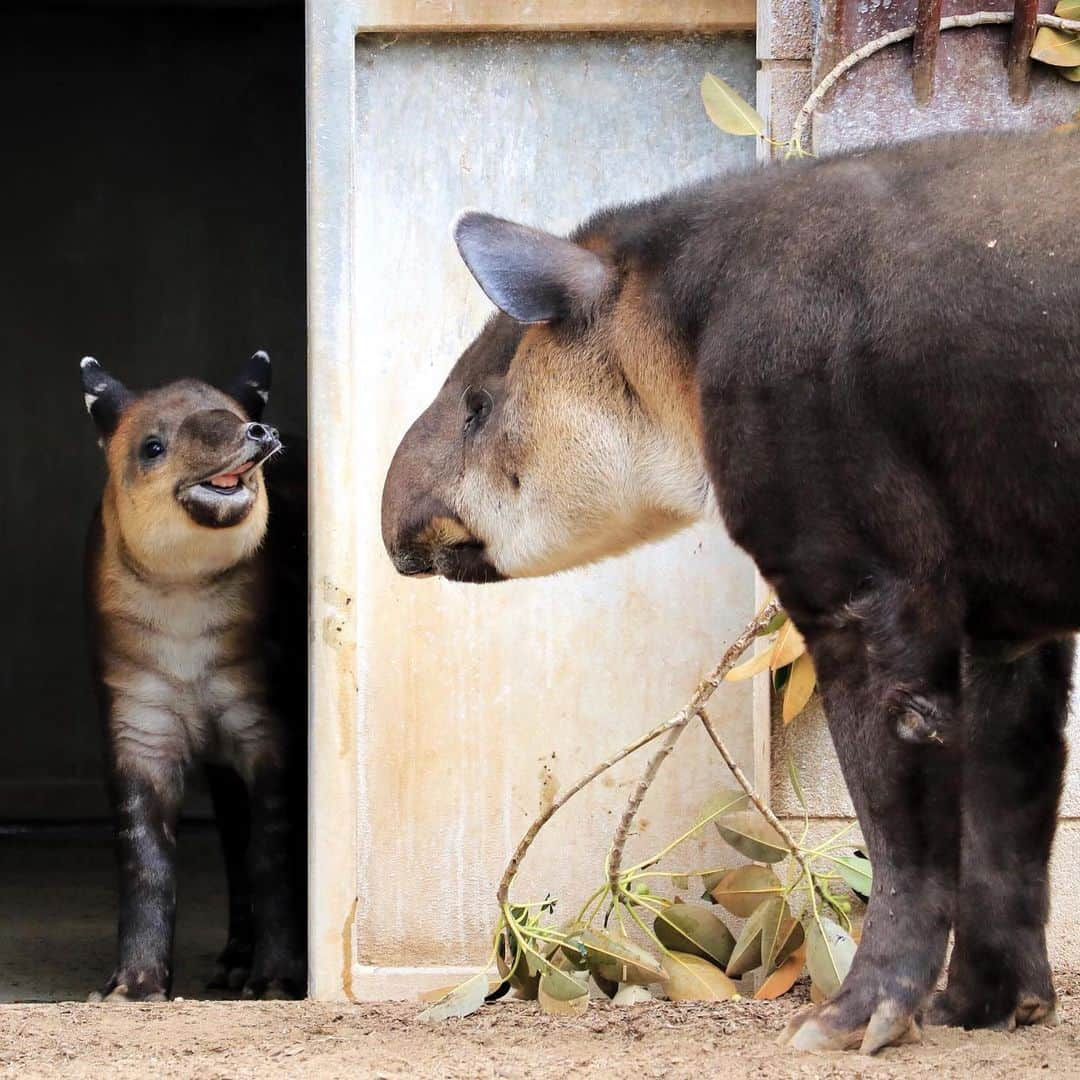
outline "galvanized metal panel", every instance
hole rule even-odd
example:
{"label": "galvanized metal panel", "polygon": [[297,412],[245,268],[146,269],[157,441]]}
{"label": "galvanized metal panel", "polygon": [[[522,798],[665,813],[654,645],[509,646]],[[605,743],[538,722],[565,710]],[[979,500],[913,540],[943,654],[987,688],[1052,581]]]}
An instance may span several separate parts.
{"label": "galvanized metal panel", "polygon": [[[382,551],[378,525],[379,492],[391,453],[408,424],[433,396],[457,354],[479,328],[490,308],[452,249],[448,228],[457,211],[470,204],[562,231],[599,205],[648,195],[752,160],[752,144],[722,137],[704,118],[696,89],[704,71],[714,71],[751,96],[755,61],[750,39],[606,36],[401,36],[360,37],[356,48],[349,355],[315,361],[352,366],[346,393],[327,420],[312,413],[312,430],[333,423],[322,451],[347,456],[348,490],[317,490],[317,499],[358,500],[349,542],[356,550],[353,577],[321,582],[326,615],[315,635],[346,649],[355,611],[356,695],[337,702],[341,724],[355,725],[358,853],[352,991],[360,997],[405,990],[426,965],[454,966],[483,960],[494,909],[492,896],[504,859],[538,807],[594,762],[677,709],[753,608],[754,572],[714,523],[625,559],[557,579],[479,587],[399,579]],[[523,873],[519,894],[549,888],[569,903],[600,878],[611,832],[637,766],[621,770],[571,807]],[[697,731],[690,731],[646,805],[633,853],[660,846],[722,777],[721,767]],[[724,689],[715,714],[744,763],[754,762],[749,689]],[[342,807],[341,829],[350,828],[352,807]],[[408,978],[382,978],[385,967]],[[321,529],[336,527],[326,510]]]}

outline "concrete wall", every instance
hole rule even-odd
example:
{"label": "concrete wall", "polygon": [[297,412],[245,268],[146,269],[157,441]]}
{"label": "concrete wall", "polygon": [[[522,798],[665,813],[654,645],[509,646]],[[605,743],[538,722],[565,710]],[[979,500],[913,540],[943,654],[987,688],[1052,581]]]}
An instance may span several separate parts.
{"label": "concrete wall", "polygon": [[[488,952],[495,886],[508,853],[539,808],[596,762],[678,709],[754,607],[752,568],[716,526],[704,527],[625,559],[555,579],[482,587],[398,578],[380,548],[377,511],[381,480],[400,435],[439,388],[452,363],[491,310],[451,246],[449,227],[460,208],[473,205],[562,231],[602,204],[648,195],[710,173],[751,164],[753,146],[721,136],[703,116],[697,84],[711,70],[752,96],[755,58],[749,38],[642,38],[613,35],[408,37],[360,37],[356,53],[352,347],[356,373],[352,467],[360,480],[360,716],[357,737],[359,863],[351,991],[359,996],[415,992],[420,966],[480,963]],[[610,835],[641,763],[605,778],[555,821],[522,874],[516,895],[529,900],[549,889],[568,905],[600,880]],[[687,819],[724,774],[698,730],[691,730],[649,797],[632,851],[647,853]],[[744,763],[753,763],[750,690],[744,686],[722,693],[715,714]]]}
{"label": "concrete wall", "polygon": [[4,453],[0,462],[0,588],[5,602],[0,628],[0,731],[0,820],[92,816],[105,812],[97,722],[92,703],[82,635],[81,584],[83,534],[104,477],[93,428],[83,408],[76,363],[88,352],[136,388],[183,376],[224,378],[258,346],[270,350],[276,367],[271,411],[283,430],[305,427],[304,122],[302,10],[122,10],[84,5],[85,9],[4,15],[0,46],[0,91],[6,103],[0,183],[5,209],[0,318]]}

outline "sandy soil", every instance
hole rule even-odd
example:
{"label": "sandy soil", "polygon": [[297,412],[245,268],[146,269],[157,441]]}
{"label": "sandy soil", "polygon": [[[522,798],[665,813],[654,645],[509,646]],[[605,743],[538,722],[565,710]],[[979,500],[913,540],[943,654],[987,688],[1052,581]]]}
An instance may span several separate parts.
{"label": "sandy soil", "polygon": [[415,1022],[419,1006],[407,1004],[340,1006],[317,1003],[268,1003],[174,1002],[169,1004],[101,1006],[58,1004],[0,1006],[0,1077],[63,1077],[167,1075],[171,1078],[338,1077],[556,1078],[601,1075],[641,1078],[703,1077],[775,1078],[784,1077],[963,1078],[1080,1077],[1080,977],[1061,979],[1064,1023],[1055,1029],[1027,1029],[1011,1034],[932,1029],[921,1045],[890,1050],[872,1059],[853,1054],[799,1055],[776,1048],[775,1036],[798,1001],[742,1002],[714,1005],[647,1004],[622,1009],[596,1002],[583,1018],[557,1020],[542,1015],[533,1003],[499,1002],[466,1019],[431,1026]]}

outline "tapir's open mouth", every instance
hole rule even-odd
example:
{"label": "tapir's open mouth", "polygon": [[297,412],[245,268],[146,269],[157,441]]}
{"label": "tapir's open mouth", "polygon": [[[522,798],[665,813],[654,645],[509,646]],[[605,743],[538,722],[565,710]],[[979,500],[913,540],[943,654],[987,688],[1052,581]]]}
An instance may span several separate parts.
{"label": "tapir's open mouth", "polygon": [[200,483],[199,486],[209,489],[216,493],[228,495],[238,492],[241,488],[241,477],[252,470],[255,466],[255,461],[249,461],[243,465],[215,475]]}
{"label": "tapir's open mouth", "polygon": [[430,553],[430,568],[428,572],[453,581],[475,583],[487,583],[505,580],[504,576],[496,568],[491,561],[485,543],[478,541],[470,541],[437,548]]}

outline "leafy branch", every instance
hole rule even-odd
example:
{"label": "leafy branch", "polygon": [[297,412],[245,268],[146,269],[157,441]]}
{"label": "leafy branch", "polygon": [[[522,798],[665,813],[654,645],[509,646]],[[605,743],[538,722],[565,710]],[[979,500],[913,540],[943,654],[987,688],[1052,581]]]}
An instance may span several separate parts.
{"label": "leafy branch", "polygon": [[[741,996],[735,981],[758,969],[767,977],[755,996],[772,998],[783,994],[807,968],[816,994],[830,995],[838,988],[855,952],[850,915],[852,900],[868,896],[872,880],[869,861],[845,843],[846,827],[817,845],[808,845],[809,820],[804,808],[802,836],[797,840],[754,789],[707,713],[706,704],[723,682],[740,680],[759,672],[786,673],[789,689],[801,659],[810,672],[809,686],[796,694],[804,706],[813,688],[812,668],[800,635],[774,601],[768,602],[748,624],[679,712],[592,769],[534,819],[512,854],[497,889],[498,914],[488,963],[483,971],[441,995],[421,1016],[428,1021],[466,1015],[511,989],[548,1012],[573,1015],[588,1007],[589,981],[620,1005],[649,999],[656,985],[672,1000],[725,1000]],[[619,820],[606,861],[604,879],[568,923],[554,923],[555,900],[519,904],[510,899],[513,882],[532,843],[553,815],[580,791],[630,754],[659,739]],[[739,787],[717,792],[698,813],[692,826],[647,859],[624,868],[624,848],[645,795],[688,725],[699,720]],[[751,861],[740,866],[668,870],[656,868],[711,823],[734,852]],[[652,891],[661,883],[685,893],[693,876],[702,878],[705,899],[746,921],[736,937],[712,907]],[[736,664],[756,639],[772,637],[766,649],[747,664]],[[793,786],[802,802],[797,778],[792,771]]]}

